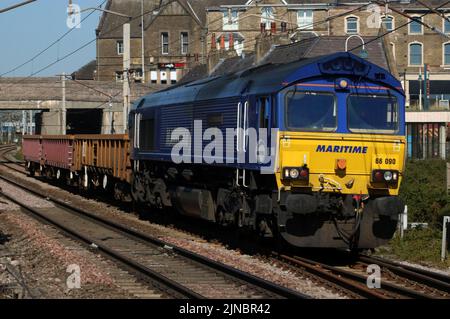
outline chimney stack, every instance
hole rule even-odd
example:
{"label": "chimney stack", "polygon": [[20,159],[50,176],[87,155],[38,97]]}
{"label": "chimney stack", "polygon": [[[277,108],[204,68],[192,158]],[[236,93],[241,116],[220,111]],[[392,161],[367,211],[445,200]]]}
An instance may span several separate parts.
{"label": "chimney stack", "polygon": [[220,39],[220,49],[223,50],[225,49],[225,37],[223,34]]}
{"label": "chimney stack", "polygon": [[261,34],[265,33],[266,28],[266,24],[265,23],[261,23],[260,26],[260,30]]}

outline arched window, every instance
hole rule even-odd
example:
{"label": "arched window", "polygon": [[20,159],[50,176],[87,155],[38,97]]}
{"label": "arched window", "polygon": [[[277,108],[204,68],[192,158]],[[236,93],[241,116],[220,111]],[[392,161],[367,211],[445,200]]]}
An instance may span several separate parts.
{"label": "arched window", "polygon": [[349,34],[358,34],[359,30],[359,22],[357,17],[351,16],[346,18],[346,33]]}
{"label": "arched window", "polygon": [[383,24],[385,29],[388,31],[392,31],[394,28],[394,18],[391,16],[384,16],[381,21],[382,21]]}
{"label": "arched window", "polygon": [[414,66],[421,66],[423,63],[423,57],[422,44],[420,43],[411,43],[409,46],[409,65]]}
{"label": "arched window", "polygon": [[444,46],[443,50],[444,56],[444,65],[450,65],[450,43],[445,43]]}
{"label": "arched window", "polygon": [[450,15],[447,15],[446,18],[448,19],[443,19],[444,21],[444,25],[443,27],[444,33],[450,33]]}
{"label": "arched window", "polygon": [[274,22],[274,15],[273,8],[271,7],[263,7],[261,10],[261,23],[264,23],[265,25],[266,30],[270,30],[271,28],[271,23]]}
{"label": "arched window", "polygon": [[410,24],[409,25],[409,34],[422,34],[423,32],[422,17],[418,16],[414,16],[416,17],[413,17]]}

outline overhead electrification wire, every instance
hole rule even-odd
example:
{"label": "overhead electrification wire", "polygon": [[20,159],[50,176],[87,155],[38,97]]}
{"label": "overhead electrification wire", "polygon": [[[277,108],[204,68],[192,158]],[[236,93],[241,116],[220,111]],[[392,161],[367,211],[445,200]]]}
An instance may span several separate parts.
{"label": "overhead electrification wire", "polygon": [[[35,55],[26,61],[15,67],[5,72],[0,74],[0,77],[4,77],[4,76],[13,72],[32,62],[37,58],[46,52],[51,48],[57,44],[74,30],[78,26],[87,19],[95,12],[93,11],[90,13],[85,17],[73,28],[71,28],[57,39],[54,41],[44,49],[39,52]],[[96,7],[102,8],[103,4],[108,0],[104,0],[103,2]]]}
{"label": "overhead electrification wire", "polygon": [[[11,83],[8,87],[19,84],[27,79],[32,77],[42,72],[60,62],[66,59],[75,54],[96,41],[97,41],[97,37],[84,44],[78,48],[70,52],[62,57],[57,59],[53,62],[43,67],[36,71],[31,73],[29,76],[22,78],[18,81]],[[107,34],[120,28],[126,23],[129,23],[133,21],[142,17],[142,14],[125,21],[127,22],[122,23],[115,27],[105,32],[104,34]],[[146,15],[155,11],[156,10],[160,10],[167,6],[176,0],[170,0],[162,6],[157,6],[143,14]]]}
{"label": "overhead electrification wire", "polygon": [[[364,46],[381,38],[409,25],[410,24],[415,21],[420,23],[423,25],[420,20],[411,20],[391,30],[389,30],[382,34],[377,36],[374,38],[369,40],[363,44],[359,45],[355,47],[348,51],[350,51],[355,50]],[[445,3],[437,7],[433,10],[429,10],[420,16],[418,18],[422,18],[428,15],[434,11],[436,11],[440,9],[449,4],[450,4],[450,1],[446,1]],[[436,31],[432,29],[431,27],[432,31]],[[430,27],[426,25],[425,25],[427,27]]]}

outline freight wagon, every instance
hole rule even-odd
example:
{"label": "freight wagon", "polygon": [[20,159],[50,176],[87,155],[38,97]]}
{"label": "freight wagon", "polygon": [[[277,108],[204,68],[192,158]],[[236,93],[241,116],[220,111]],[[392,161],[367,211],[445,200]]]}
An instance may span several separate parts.
{"label": "freight wagon", "polygon": [[127,135],[80,135],[58,136],[31,136],[23,136],[23,152],[27,167],[32,176],[37,170],[42,176],[66,182],[86,190],[90,188],[101,188],[107,190],[114,189],[116,198],[125,199],[125,187],[129,184],[131,176],[129,152],[129,141]]}

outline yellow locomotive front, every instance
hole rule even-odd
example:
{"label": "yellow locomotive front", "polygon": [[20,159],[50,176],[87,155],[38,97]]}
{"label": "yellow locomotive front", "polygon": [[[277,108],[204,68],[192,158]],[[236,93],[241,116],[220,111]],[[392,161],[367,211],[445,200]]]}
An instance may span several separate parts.
{"label": "yellow locomotive front", "polygon": [[360,249],[377,247],[391,239],[397,227],[398,215],[405,209],[398,196],[404,170],[406,142],[404,134],[404,95],[400,88],[349,76],[344,78],[298,83],[285,89],[280,99],[284,112],[278,139],[278,168],[276,176],[279,194],[277,215],[278,229],[283,238],[291,244],[301,247],[327,247]]}

